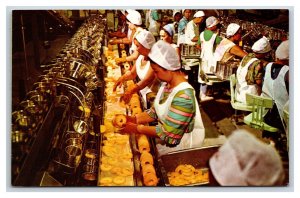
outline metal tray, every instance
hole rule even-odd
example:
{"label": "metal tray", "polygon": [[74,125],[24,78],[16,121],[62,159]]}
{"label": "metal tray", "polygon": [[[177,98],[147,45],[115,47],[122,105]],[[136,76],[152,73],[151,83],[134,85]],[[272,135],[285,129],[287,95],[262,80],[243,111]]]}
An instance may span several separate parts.
{"label": "metal tray", "polygon": [[163,180],[164,180],[164,184],[167,186],[171,186],[168,179],[167,173],[169,172],[173,172],[179,164],[188,164],[192,165],[196,168],[208,168],[209,170],[209,183],[197,183],[189,185],[190,186],[198,186],[202,185],[213,186],[219,186],[219,185],[213,176],[210,170],[209,165],[209,160],[212,155],[219,149],[219,146],[212,146],[208,147],[205,147],[201,148],[184,150],[167,154],[160,157],[159,157],[158,161]]}

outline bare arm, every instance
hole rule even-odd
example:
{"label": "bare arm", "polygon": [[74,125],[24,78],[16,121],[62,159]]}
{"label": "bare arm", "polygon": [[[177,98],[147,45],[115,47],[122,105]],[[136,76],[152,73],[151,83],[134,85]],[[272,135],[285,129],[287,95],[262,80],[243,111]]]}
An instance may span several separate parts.
{"label": "bare arm", "polygon": [[155,75],[153,70],[150,66],[149,69],[144,79],[138,82],[137,84],[140,90],[141,90],[147,86],[152,83],[155,78]]}
{"label": "bare arm", "polygon": [[136,60],[140,54],[139,53],[136,49],[131,55],[126,57],[126,61],[130,61],[128,62]]}
{"label": "bare arm", "polygon": [[229,52],[232,54],[233,54],[241,58],[242,58],[248,54],[239,47],[240,46],[234,45],[230,50]]}
{"label": "bare arm", "polygon": [[136,123],[140,124],[144,124],[149,123],[154,121],[156,119],[154,119],[147,114],[146,112],[142,112],[142,113],[136,115]]}
{"label": "bare arm", "polygon": [[137,132],[140,134],[144,134],[148,136],[154,137],[158,137],[156,133],[156,131],[155,126],[148,126],[142,125],[138,125],[137,128]]}

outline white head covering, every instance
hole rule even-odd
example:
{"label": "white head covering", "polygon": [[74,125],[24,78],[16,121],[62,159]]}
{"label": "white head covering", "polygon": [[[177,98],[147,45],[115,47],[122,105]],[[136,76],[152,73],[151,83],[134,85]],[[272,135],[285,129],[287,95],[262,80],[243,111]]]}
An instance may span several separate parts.
{"label": "white head covering", "polygon": [[129,14],[126,16],[127,20],[133,24],[137,25],[141,25],[142,23],[142,19],[140,13],[137,11],[133,10],[127,13]]}
{"label": "white head covering", "polygon": [[245,130],[236,130],[210,159],[209,164],[212,172],[217,181],[223,186],[265,186],[278,185],[282,184],[284,177],[284,171],[281,159],[278,153],[274,147],[259,140],[256,137]]}
{"label": "white head covering", "polygon": [[272,49],[269,41],[264,35],[263,37],[254,43],[252,47],[253,52],[258,53],[266,53],[270,51],[272,50],[270,49]]}
{"label": "white head covering", "polygon": [[177,70],[181,68],[179,58],[177,53],[174,47],[173,47],[168,43],[162,40],[160,40],[156,42],[151,49],[150,53],[149,53],[148,57],[156,63],[165,69],[172,71]]}
{"label": "white head covering", "polygon": [[122,10],[119,11],[124,15],[125,15],[126,11],[127,10],[122,9]]}
{"label": "white head covering", "polygon": [[226,32],[226,36],[229,37],[230,37],[236,34],[240,28],[240,25],[239,25],[235,23],[232,23],[228,25]]}
{"label": "white head covering", "polygon": [[193,18],[194,16],[194,18],[201,17],[205,16],[205,13],[202,11],[198,11],[194,14]]}
{"label": "white head covering", "polygon": [[181,13],[181,10],[173,10],[173,18],[177,13]]}
{"label": "white head covering", "polygon": [[219,22],[219,21],[216,17],[212,16],[211,16],[207,18],[206,21],[206,27],[209,28],[214,26],[218,24]]}
{"label": "white head covering", "polygon": [[150,32],[146,30],[143,30],[137,34],[135,38],[136,38],[138,42],[146,48],[148,49],[152,49],[151,48],[154,44],[156,42],[154,36]]}
{"label": "white head covering", "polygon": [[289,40],[285,40],[287,41],[283,41],[277,48],[275,54],[276,58],[280,60],[289,60]]}
{"label": "white head covering", "polygon": [[164,26],[163,29],[168,32],[171,37],[173,36],[175,32],[174,25],[172,24],[168,24]]}

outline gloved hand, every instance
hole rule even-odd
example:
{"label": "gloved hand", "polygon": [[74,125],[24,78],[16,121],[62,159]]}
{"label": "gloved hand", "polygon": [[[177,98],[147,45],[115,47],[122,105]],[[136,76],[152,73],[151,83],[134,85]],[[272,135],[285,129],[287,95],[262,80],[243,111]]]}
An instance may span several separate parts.
{"label": "gloved hand", "polygon": [[200,77],[204,82],[208,82],[207,76],[206,75],[202,69],[200,71]]}
{"label": "gloved hand", "polygon": [[130,122],[136,124],[136,117],[134,116],[126,116],[127,122]]}
{"label": "gloved hand", "polygon": [[132,93],[127,91],[123,94],[122,99],[125,103],[126,104],[128,104],[129,103],[132,96]]}
{"label": "gloved hand", "polygon": [[127,122],[125,127],[119,132],[124,133],[130,133],[128,134],[133,133],[138,133],[137,128],[138,125],[134,123],[130,122]]}
{"label": "gloved hand", "polygon": [[129,88],[123,95],[122,100],[125,100],[123,101],[127,104],[129,103],[131,98],[133,94],[137,92],[139,89],[138,90],[138,85],[135,84],[135,85]]}
{"label": "gloved hand", "polygon": [[118,44],[118,39],[111,39],[110,41],[109,39],[109,44]]}
{"label": "gloved hand", "polygon": [[127,62],[126,57],[122,57],[120,58],[116,58],[115,61],[117,64],[125,62]]}
{"label": "gloved hand", "polygon": [[113,91],[115,91],[117,90],[115,89],[123,83],[123,80],[122,76],[119,78],[118,79],[115,83],[113,89]]}

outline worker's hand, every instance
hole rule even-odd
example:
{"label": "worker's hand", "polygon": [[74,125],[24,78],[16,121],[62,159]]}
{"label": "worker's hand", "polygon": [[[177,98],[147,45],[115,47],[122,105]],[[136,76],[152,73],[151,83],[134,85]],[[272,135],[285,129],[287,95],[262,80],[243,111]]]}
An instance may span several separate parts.
{"label": "worker's hand", "polygon": [[116,39],[111,39],[110,41],[109,39],[109,44],[118,44],[118,40]]}
{"label": "worker's hand", "polygon": [[122,76],[119,78],[118,79],[115,83],[113,87],[113,91],[116,91],[116,89],[119,85],[120,87],[123,82],[123,77]]}
{"label": "worker's hand", "polygon": [[125,103],[126,104],[128,104],[129,103],[132,96],[132,93],[127,91],[123,94],[122,99]]}
{"label": "worker's hand", "polygon": [[127,123],[130,122],[136,124],[137,122],[136,121],[136,117],[134,116],[126,116]]}
{"label": "worker's hand", "polygon": [[122,57],[120,58],[116,58],[115,60],[116,64],[123,63],[123,62],[127,62],[126,57]]}
{"label": "worker's hand", "polygon": [[127,122],[124,128],[119,131],[122,133],[129,133],[127,134],[134,133],[138,133],[137,127],[138,125],[134,123],[130,122]]}
{"label": "worker's hand", "polygon": [[205,81],[203,82],[208,82],[207,76],[206,75],[202,69],[200,71],[200,76],[201,80]]}
{"label": "worker's hand", "polygon": [[138,91],[138,87],[135,83],[135,85],[126,90],[127,91],[123,94],[122,99],[127,105],[129,103],[132,96],[132,95]]}
{"label": "worker's hand", "polygon": [[111,38],[115,37],[115,33],[111,31],[112,32],[108,32],[108,36]]}

